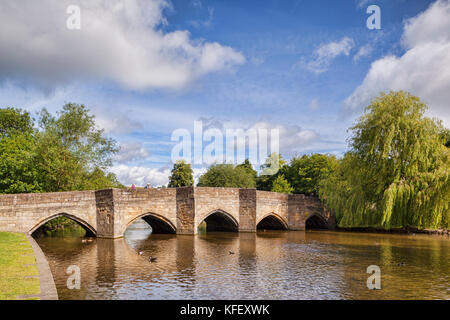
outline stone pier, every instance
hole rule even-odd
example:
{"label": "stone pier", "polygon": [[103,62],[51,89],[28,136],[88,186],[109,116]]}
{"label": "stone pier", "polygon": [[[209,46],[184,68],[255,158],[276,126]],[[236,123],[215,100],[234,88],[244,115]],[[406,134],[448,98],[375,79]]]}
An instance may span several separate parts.
{"label": "stone pier", "polygon": [[208,230],[221,231],[254,232],[258,229],[304,230],[309,218],[316,225],[328,227],[332,220],[329,212],[318,198],[301,194],[291,195],[249,189],[227,188],[184,187],[180,188],[137,189],[133,191],[126,189],[111,189],[92,191],[28,194],[0,195],[0,231],[24,232],[30,235],[46,222],[59,216],[65,216],[79,223],[91,235],[100,238],[117,238],[122,237],[127,227],[141,217],[151,225],[154,233],[196,234],[199,225],[205,221]]}

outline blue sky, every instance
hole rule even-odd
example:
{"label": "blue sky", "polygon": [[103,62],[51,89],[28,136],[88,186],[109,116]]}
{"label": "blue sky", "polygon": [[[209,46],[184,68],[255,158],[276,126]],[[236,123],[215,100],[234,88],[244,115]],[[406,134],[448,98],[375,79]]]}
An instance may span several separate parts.
{"label": "blue sky", "polygon": [[[33,112],[43,107],[56,112],[66,101],[86,104],[96,114],[99,124],[122,145],[122,151],[117,158],[113,170],[122,182],[159,185],[166,183],[171,166],[170,155],[174,142],[170,141],[171,133],[178,128],[193,129],[193,121],[202,119],[205,125],[248,129],[260,125],[281,128],[281,151],[286,158],[305,153],[324,152],[340,155],[346,150],[347,128],[354,122],[370,99],[383,90],[410,90],[430,104],[430,115],[438,116],[449,126],[448,102],[450,87],[449,36],[450,6],[448,1],[398,0],[372,1],[362,0],[332,1],[237,1],[199,0],[65,1],[42,0],[38,5],[33,1],[24,0],[23,8],[12,5],[14,1],[4,0],[0,5],[0,80],[0,98],[3,106],[23,107]],[[63,27],[68,16],[65,9],[70,3],[81,7],[81,29],[68,31]],[[367,7],[374,4],[381,8],[381,30],[370,30],[366,27]],[[197,167],[197,175],[205,170]]]}

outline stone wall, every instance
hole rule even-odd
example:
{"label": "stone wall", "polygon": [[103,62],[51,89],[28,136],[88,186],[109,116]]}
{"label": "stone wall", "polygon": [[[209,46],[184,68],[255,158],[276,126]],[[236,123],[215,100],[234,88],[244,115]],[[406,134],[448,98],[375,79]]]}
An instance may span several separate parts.
{"label": "stone wall", "polygon": [[176,229],[177,229],[177,195],[178,197],[177,189],[171,188],[160,188],[158,189],[137,189],[133,191],[125,189],[115,189],[114,200],[116,210],[113,215],[120,217],[120,222],[116,224],[116,237],[123,235],[127,227],[137,219],[149,215],[161,218]]}
{"label": "stone wall", "polygon": [[96,234],[97,226],[97,213],[95,191],[81,191],[79,192],[72,192],[50,193],[30,194],[0,195],[0,231],[23,232],[31,233],[44,223],[59,215],[65,215],[75,220]]}
{"label": "stone wall", "polygon": [[254,189],[239,189],[239,232],[255,232],[257,223],[256,224],[257,206],[257,191]]}
{"label": "stone wall", "polygon": [[290,230],[305,230],[305,217],[307,213],[305,206],[306,199],[305,195],[288,195],[288,225]]}
{"label": "stone wall", "polygon": [[288,196],[289,195],[285,194],[263,191],[256,191],[257,196],[256,207],[257,207],[256,214],[256,219],[257,223],[269,215],[273,214],[283,221],[287,226],[289,221],[288,212]]}
{"label": "stone wall", "polygon": [[183,188],[176,188],[176,205],[177,227],[177,234],[195,234],[197,230],[195,223],[195,208],[194,187],[187,187]]}
{"label": "stone wall", "polygon": [[115,216],[114,193],[114,189],[108,189],[106,190],[100,190],[95,192],[96,203],[97,221],[97,237],[102,238],[115,238],[115,224],[118,220]]}
{"label": "stone wall", "polygon": [[155,221],[167,227],[160,230],[171,230],[179,234],[195,234],[200,223],[212,213],[218,212],[235,223],[240,232],[255,232],[259,222],[270,214],[290,230],[305,230],[305,220],[316,214],[325,221],[333,222],[328,211],[317,198],[301,195],[289,195],[252,189],[184,187],[180,188],[138,189],[133,191],[126,189],[111,189],[94,191],[7,195],[0,195],[0,231],[10,231],[31,233],[44,223],[59,215],[64,215],[78,222],[100,238],[115,238],[123,236],[126,228],[138,218],[143,218],[147,221]]}
{"label": "stone wall", "polygon": [[196,227],[209,215],[216,211],[220,211],[230,216],[239,224],[239,209],[240,207],[239,188],[216,188],[196,187],[194,192],[195,196],[195,223]]}

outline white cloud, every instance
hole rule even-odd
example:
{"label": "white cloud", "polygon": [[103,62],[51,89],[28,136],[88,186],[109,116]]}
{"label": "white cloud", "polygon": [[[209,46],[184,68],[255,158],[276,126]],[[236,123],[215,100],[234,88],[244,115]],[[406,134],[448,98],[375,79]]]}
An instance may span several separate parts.
{"label": "white cloud", "polygon": [[354,46],[354,42],[351,38],[345,37],[339,41],[335,41],[322,45],[315,49],[312,59],[308,61],[301,61],[300,64],[301,65],[308,70],[316,74],[319,74],[327,71],[332,61],[337,57],[341,55],[348,56],[351,50]]}
{"label": "white cloud", "polygon": [[272,129],[279,129],[280,149],[280,153],[287,159],[300,154],[315,152],[327,152],[335,154],[342,154],[343,150],[345,149],[346,143],[342,141],[337,141],[336,135],[332,135],[330,140],[324,132],[313,129],[305,128],[295,125],[285,125],[266,122],[259,122],[252,125],[250,129],[264,128],[269,130]]}
{"label": "white cloud", "polygon": [[409,49],[419,46],[426,43],[435,42],[435,43],[442,42],[450,42],[450,2],[447,0],[445,1],[438,1],[431,5],[425,12],[405,21],[404,32],[402,38],[404,45]]}
{"label": "white cloud", "polygon": [[[234,164],[239,164],[246,158],[258,155],[257,159],[251,158],[256,168],[265,162],[267,156],[274,151],[272,148],[273,137],[278,136],[278,151],[287,158],[303,152],[310,152],[313,148],[317,148],[321,150],[342,150],[342,145],[336,147],[336,143],[324,141],[322,136],[314,130],[308,129],[295,125],[286,125],[265,121],[261,121],[253,123],[233,121],[222,121],[215,118],[201,118],[203,126],[203,133],[210,129],[217,129],[222,138],[222,144],[214,145],[219,148],[213,159],[209,158],[209,154],[202,153],[203,159],[197,159],[197,161],[202,161],[206,164],[216,162],[221,163],[225,160],[230,161]],[[207,147],[212,147],[212,141],[203,141],[203,153]],[[228,137],[240,137],[239,139],[229,140]],[[258,141],[252,140],[255,133],[257,136]],[[255,146],[257,142],[257,150],[249,149]],[[268,137],[263,141],[265,133]],[[228,158],[231,154],[234,158],[232,159]],[[264,151],[268,154],[259,154]],[[271,131],[276,129],[278,132]],[[193,139],[193,133],[190,138]]]}
{"label": "white cloud", "polygon": [[406,90],[419,97],[430,106],[429,115],[443,119],[446,126],[450,126],[450,113],[449,109],[450,93],[450,1],[438,1],[433,4],[424,12],[405,22],[402,40],[407,50],[403,56],[387,56],[373,62],[370,69],[362,83],[345,101],[344,108],[346,112],[358,112],[382,91],[393,90]]}
{"label": "white cloud", "polygon": [[209,168],[204,167],[202,168],[193,168],[193,170],[194,184],[197,185],[198,181],[200,176],[207,172],[207,169]]}
{"label": "white cloud", "polygon": [[259,129],[267,129],[270,136],[270,129],[277,129],[279,132],[279,145],[280,153],[286,157],[289,157],[306,149],[314,142],[320,139],[318,134],[314,130],[303,129],[300,127],[295,125],[289,126],[278,124],[271,123],[267,122],[257,122],[249,127],[248,129],[258,130]]}
{"label": "white cloud", "polygon": [[143,128],[143,125],[139,122],[133,119],[132,119],[122,112],[108,113],[103,110],[99,108],[95,110],[96,114],[96,124],[99,128],[104,129],[107,134],[115,133],[116,134],[126,134]]}
{"label": "white cloud", "polygon": [[120,144],[120,150],[118,154],[116,155],[115,160],[116,161],[120,163],[123,163],[131,161],[142,160],[146,160],[149,156],[150,154],[148,150],[143,147],[141,142],[123,142],[121,143]]}
{"label": "white cloud", "polygon": [[[167,0],[129,0],[125,1],[113,0],[22,0],[19,6],[16,0],[3,0],[0,4],[0,46],[2,50],[0,57],[0,78],[18,81],[32,81],[44,87],[53,87],[58,84],[70,83],[74,80],[101,80],[112,81],[128,89],[142,90],[157,88],[179,89],[188,86],[198,78],[209,73],[229,69],[245,62],[244,56],[232,48],[215,42],[207,42],[200,39],[192,39],[190,33],[184,29],[166,33],[160,29],[161,25],[167,24],[163,11],[170,5]],[[69,4],[81,7],[81,30],[68,30],[65,25],[69,15],[65,12]]]}
{"label": "white cloud", "polygon": [[[144,186],[148,183],[150,183],[152,187],[167,186],[169,181],[169,177],[171,173],[171,168],[166,167],[164,168],[151,168],[140,166],[129,166],[123,164],[115,166],[111,167],[111,172],[115,173],[121,183],[127,186],[133,184],[133,183],[137,186]],[[204,173],[206,172],[207,168],[194,168],[193,171],[194,180],[195,184],[198,182],[198,178]]]}
{"label": "white cloud", "polygon": [[362,8],[369,5],[369,4],[374,1],[370,0],[357,0],[357,6],[358,8]]}
{"label": "white cloud", "polygon": [[189,23],[195,27],[197,28],[206,27],[206,28],[210,27],[214,18],[214,8],[212,7],[208,7],[208,15],[207,19],[203,20],[191,20]]}
{"label": "white cloud", "polygon": [[373,50],[373,48],[371,44],[367,44],[359,48],[358,52],[353,56],[353,60],[354,62],[358,62],[362,57],[366,57],[370,56]]}
{"label": "white cloud", "polygon": [[111,167],[111,170],[117,177],[120,182],[125,185],[129,185],[134,184],[138,186],[145,186],[148,182],[153,186],[160,186],[168,184],[168,179],[171,170],[168,168],[156,169],[158,168],[151,168],[136,166],[129,166],[122,164]]}
{"label": "white cloud", "polygon": [[[211,118],[209,119],[202,119],[204,126],[204,130],[213,128],[217,128],[222,132],[224,137],[227,129],[242,129],[244,133],[250,130],[267,129],[270,138],[270,129],[278,129],[279,133],[279,152],[287,159],[299,154],[312,152],[313,150],[341,154],[345,143],[325,140],[323,136],[314,130],[302,128],[295,125],[291,126],[261,121],[250,125],[241,123],[231,122],[222,122],[216,119]],[[148,182],[153,186],[167,185],[171,171],[172,165],[161,168],[151,168],[143,166],[130,166],[122,163],[112,167],[111,171],[116,174],[120,182],[126,185],[136,184],[138,186],[145,186]],[[194,175],[194,180],[197,184],[199,176],[207,170],[206,162],[201,168],[197,167],[193,167]],[[136,146],[136,148],[127,148],[134,151],[129,154],[139,154],[140,147]],[[265,157],[258,164],[254,164],[256,169],[264,163]],[[209,142],[204,142],[202,147],[206,147]],[[223,147],[228,148],[229,146],[224,144]],[[236,146],[239,149],[242,145]],[[270,148],[270,142],[267,147]],[[244,160],[246,156],[242,155]],[[247,143],[244,147],[248,147]],[[226,152],[227,149],[222,150]]]}
{"label": "white cloud", "polygon": [[200,0],[192,0],[191,3],[192,6],[196,8],[202,8],[203,6],[202,1]]}
{"label": "white cloud", "polygon": [[[217,128],[222,132],[224,137],[226,129],[237,130],[241,129],[245,133],[251,130],[266,129],[269,137],[272,129],[277,129],[279,134],[279,151],[287,159],[293,156],[304,153],[308,153],[313,151],[318,152],[328,152],[341,153],[345,148],[346,143],[338,140],[335,129],[331,135],[323,130],[318,131],[316,128],[306,128],[296,125],[286,125],[269,121],[261,121],[249,124],[250,123],[224,121],[209,119],[210,125],[204,126],[204,128]],[[243,145],[238,143],[237,147],[248,147],[248,141]],[[270,138],[267,145],[270,154]],[[262,165],[265,159],[259,159]]]}

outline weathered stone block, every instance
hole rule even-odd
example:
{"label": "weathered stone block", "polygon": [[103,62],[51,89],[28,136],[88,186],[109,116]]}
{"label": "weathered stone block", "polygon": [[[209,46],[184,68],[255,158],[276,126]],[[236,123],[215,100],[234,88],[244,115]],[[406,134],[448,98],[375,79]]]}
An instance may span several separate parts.
{"label": "weathered stone block", "polygon": [[167,230],[173,230],[180,234],[195,234],[199,224],[214,212],[219,212],[233,222],[241,232],[255,232],[258,223],[269,215],[275,217],[291,230],[304,230],[307,218],[316,215],[333,226],[333,219],[326,207],[316,198],[303,195],[289,195],[250,189],[226,188],[209,188],[185,187],[186,188],[138,189],[134,191],[123,189],[113,189],[90,191],[32,194],[0,195],[0,231],[32,232],[45,222],[59,215],[65,215],[81,224],[101,238],[114,238],[121,237],[129,225],[140,217],[150,221],[167,224]]}

